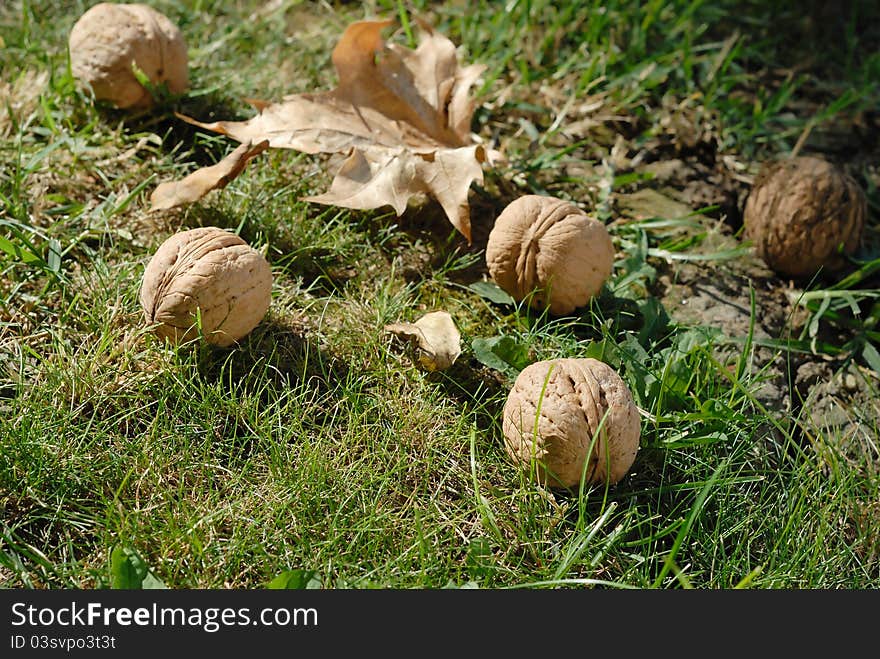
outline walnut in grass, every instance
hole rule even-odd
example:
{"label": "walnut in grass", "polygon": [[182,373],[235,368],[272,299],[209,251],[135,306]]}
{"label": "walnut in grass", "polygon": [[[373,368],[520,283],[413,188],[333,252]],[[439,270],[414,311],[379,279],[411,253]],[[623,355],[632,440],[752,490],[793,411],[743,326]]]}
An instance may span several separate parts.
{"label": "walnut in grass", "polygon": [[567,314],[584,305],[599,292],[611,273],[614,257],[612,241],[604,224],[586,214],[572,203],[557,198],[538,195],[526,195],[510,203],[497,218],[488,240],[486,257],[489,273],[497,284],[517,301],[528,299],[531,307],[541,310],[547,307],[554,316]]}
{"label": "walnut in grass", "polygon": [[852,254],[859,247],[867,212],[866,197],[855,181],[837,166],[816,157],[797,157],[768,163],[761,168],[746,202],[743,218],[746,236],[752,240],[757,254],[776,272],[794,278],[813,276],[820,268],[833,271],[846,265],[845,255]]}
{"label": "walnut in grass", "polygon": [[140,301],[148,324],[155,325],[155,332],[161,337],[177,344],[199,337],[199,325],[207,343],[223,347],[230,346],[251,332],[262,320],[270,306],[272,279],[270,266],[264,257],[238,236],[219,228],[207,227],[183,231],[168,238],[159,248],[147,265],[140,290]]}
{"label": "walnut in grass", "polygon": [[633,465],[640,441],[640,419],[638,409],[626,384],[614,370],[603,362],[589,358],[566,358],[532,363],[519,374],[509,394],[503,412],[502,427],[507,453],[539,481],[552,487],[576,488],[583,477],[586,483],[618,483]]}
{"label": "walnut in grass", "polygon": [[152,95],[138,80],[133,71],[133,65],[140,69],[155,86],[166,82],[169,92],[180,95],[188,86],[188,65],[187,48],[181,31],[166,16],[144,4],[124,4],[100,3],[87,10],[74,25],[69,36],[69,49],[72,74],[90,88],[97,99],[107,101],[121,109],[150,107],[154,102]]}

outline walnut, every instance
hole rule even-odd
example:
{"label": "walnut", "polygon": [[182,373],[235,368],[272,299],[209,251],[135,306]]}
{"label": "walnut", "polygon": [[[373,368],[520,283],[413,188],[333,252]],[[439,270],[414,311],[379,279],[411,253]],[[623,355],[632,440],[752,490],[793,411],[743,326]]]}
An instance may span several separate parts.
{"label": "walnut", "polygon": [[156,324],[155,333],[172,342],[185,342],[199,337],[199,323],[206,342],[223,347],[234,344],[256,327],[266,314],[271,302],[272,272],[266,259],[238,236],[220,228],[208,227],[184,231],[171,236],[159,248],[147,265],[140,290],[140,302],[149,325]]}
{"label": "walnut", "polygon": [[765,163],[755,181],[746,203],[743,217],[746,234],[754,243],[756,252],[775,272],[795,278],[812,276],[821,268],[833,271],[846,265],[844,254],[852,254],[859,246],[867,212],[866,196],[853,179],[835,165],[816,157],[798,157]]}
{"label": "walnut", "polygon": [[87,10],[74,25],[69,36],[69,48],[72,74],[78,79],[89,86],[97,99],[107,101],[122,109],[150,107],[154,102],[152,95],[142,86],[133,73],[132,64],[136,65],[153,84],[167,83],[168,90],[176,94],[182,93],[188,86],[188,68],[187,47],[181,32],[166,16],[144,4],[122,4],[100,3]]}
{"label": "walnut", "polygon": [[553,315],[565,315],[584,305],[599,292],[612,271],[614,251],[610,235],[602,223],[590,217],[570,202],[548,196],[526,195],[510,203],[497,218],[488,239],[486,258],[490,274],[496,283],[517,301],[529,298],[529,305],[539,310],[548,307]]}
{"label": "walnut", "polygon": [[625,383],[612,368],[600,361],[589,358],[567,358],[533,363],[521,372],[514,383],[503,410],[502,429],[508,454],[539,481],[552,487],[575,488],[583,477],[587,483],[617,483],[628,472],[634,461],[640,443],[640,423],[639,412]]}

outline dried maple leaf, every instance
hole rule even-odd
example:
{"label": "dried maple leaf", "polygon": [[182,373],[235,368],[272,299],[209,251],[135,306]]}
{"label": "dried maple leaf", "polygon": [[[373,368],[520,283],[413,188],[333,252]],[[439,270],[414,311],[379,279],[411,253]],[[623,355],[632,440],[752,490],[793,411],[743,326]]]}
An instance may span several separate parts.
{"label": "dried maple leaf", "polygon": [[243,143],[219,162],[214,165],[202,168],[175,182],[166,182],[158,185],[151,195],[151,209],[156,210],[165,210],[196,201],[214,189],[222,188],[241,173],[249,160],[269,148],[269,140],[264,140],[256,144],[249,141]]}
{"label": "dried maple leaf", "polygon": [[241,142],[267,139],[271,148],[289,148],[308,153],[348,153],[328,192],[305,199],[313,202],[367,210],[390,204],[401,215],[412,195],[423,192],[437,199],[456,229],[471,241],[467,194],[472,181],[482,182],[482,163],[486,161],[485,149],[472,141],[469,129],[475,105],[468,93],[485,67],[478,65],[459,67],[452,42],[423,23],[420,45],[414,50],[383,41],[381,31],[393,21],[359,21],[347,27],[331,56],[339,78],[338,87],[325,93],[289,95],[279,103],[252,102],[259,114],[245,122],[223,121],[205,123],[180,115],[183,119],[198,126],[227,135]]}

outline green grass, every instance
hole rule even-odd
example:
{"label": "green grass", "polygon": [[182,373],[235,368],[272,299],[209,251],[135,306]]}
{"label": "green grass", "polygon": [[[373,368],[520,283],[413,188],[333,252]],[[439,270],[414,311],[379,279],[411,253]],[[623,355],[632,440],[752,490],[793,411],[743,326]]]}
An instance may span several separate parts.
{"label": "green grass", "polygon": [[[734,334],[675,319],[658,294],[690,266],[709,282],[728,277],[749,256],[736,220],[707,207],[687,217],[620,219],[619,198],[653,182],[634,165],[620,167],[610,155],[620,139],[630,162],[643,150],[651,159],[729,157],[752,173],[761,159],[797,148],[819,150],[847,126],[865,126],[880,98],[876,26],[863,2],[829,32],[837,38],[820,62],[804,62],[802,38],[817,30],[788,3],[613,0],[601,3],[489,2],[260,3],[211,1],[151,2],[181,26],[190,48],[192,91],[184,98],[138,116],[95,106],[70,77],[65,41],[73,21],[90,3],[17,0],[0,10],[0,356],[0,584],[13,588],[110,587],[119,573],[111,564],[132,549],[168,587],[255,588],[290,570],[313,571],[323,587],[417,587],[863,588],[880,586],[880,501],[876,250],[869,241],[856,276],[812,282],[778,336],[763,336],[756,298],[787,283],[767,277],[745,283],[749,327]],[[174,119],[173,109],[204,120],[250,116],[246,98],[330,88],[335,83],[329,52],[349,21],[376,16],[424,16],[461,47],[462,59],[486,63],[473,132],[504,147],[511,162],[472,192],[476,242],[469,248],[430,203],[397,218],[390,212],[352,212],[297,201],[325,189],[331,179],[323,159],[274,150],[226,188],[182,212],[149,213],[148,196],[154,185],[215,161],[234,145]],[[506,458],[500,433],[501,410],[515,373],[531,360],[592,355],[620,369],[643,413],[641,448],[631,473],[616,486],[561,494],[534,485]],[[176,230],[211,225],[230,228],[267,253],[274,275],[272,307],[263,323],[234,350],[164,346],[145,328],[137,296],[144,267],[156,247]],[[576,199],[608,223],[617,251],[614,273],[602,295],[573,317],[553,318],[485,298],[469,285],[484,278],[485,232],[507,200],[530,191]],[[381,328],[438,307],[450,311],[462,333],[464,353],[450,370],[428,375]],[[850,424],[822,424],[794,380],[798,365],[831,357],[835,372],[853,366],[869,402],[838,396]],[[876,154],[854,152],[849,167],[869,194],[871,232],[877,225]],[[769,408],[761,389],[781,373],[790,410]],[[482,364],[472,341],[504,336],[495,369]],[[691,127],[701,138],[690,148],[670,125]]]}

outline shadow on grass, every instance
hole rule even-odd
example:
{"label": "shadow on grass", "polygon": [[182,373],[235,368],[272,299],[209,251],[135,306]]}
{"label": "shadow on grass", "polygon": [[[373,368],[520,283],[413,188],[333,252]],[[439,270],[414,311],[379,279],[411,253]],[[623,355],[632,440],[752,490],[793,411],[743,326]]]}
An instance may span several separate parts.
{"label": "shadow on grass", "polygon": [[[198,374],[204,381],[217,384],[231,393],[240,393],[246,389],[258,390],[268,404],[268,390],[288,388],[306,383],[318,393],[331,393],[334,389],[332,382],[345,381],[349,372],[349,365],[339,358],[318,348],[307,338],[305,330],[301,323],[270,315],[235,347],[226,349],[213,347],[202,344],[198,346]],[[259,370],[259,377],[254,377]]]}
{"label": "shadow on grass", "polygon": [[185,155],[187,159],[201,167],[215,164],[227,153],[229,145],[235,141],[191,124],[178,117],[176,113],[182,114],[202,122],[245,120],[254,114],[243,111],[242,104],[221,93],[214,91],[203,94],[192,94],[170,99],[162,99],[151,108],[142,111],[120,110],[104,104],[99,104],[99,112],[108,124],[123,123],[127,131],[134,133],[152,132],[161,137],[163,150],[168,153]]}
{"label": "shadow on grass", "polygon": [[209,204],[194,204],[187,209],[186,225],[179,230],[203,227],[217,227],[235,232],[250,245],[259,245],[268,242],[272,248],[266,256],[274,271],[283,273],[295,280],[300,278],[304,287],[317,294],[332,295],[342,290],[346,283],[358,275],[357,265],[349,262],[338,252],[328,247],[305,244],[295,244],[295,235],[273,225],[244,221],[241,216],[227,210],[221,206]]}
{"label": "shadow on grass", "polygon": [[481,431],[494,434],[498,427],[507,392],[511,383],[499,373],[482,365],[476,358],[463,355],[448,369],[442,373],[438,373],[433,376],[447,397],[465,407],[473,414],[477,426]]}
{"label": "shadow on grass", "polygon": [[[471,244],[452,224],[439,202],[430,197],[414,198],[404,213],[398,217],[392,211],[354,212],[352,216],[389,261],[396,259],[400,264],[403,277],[408,281],[413,282],[442,274],[452,282],[465,284],[482,279],[488,272],[484,255],[490,232],[498,215],[517,195],[498,196],[473,183],[468,197],[471,232]],[[496,175],[487,171],[487,179]]]}

